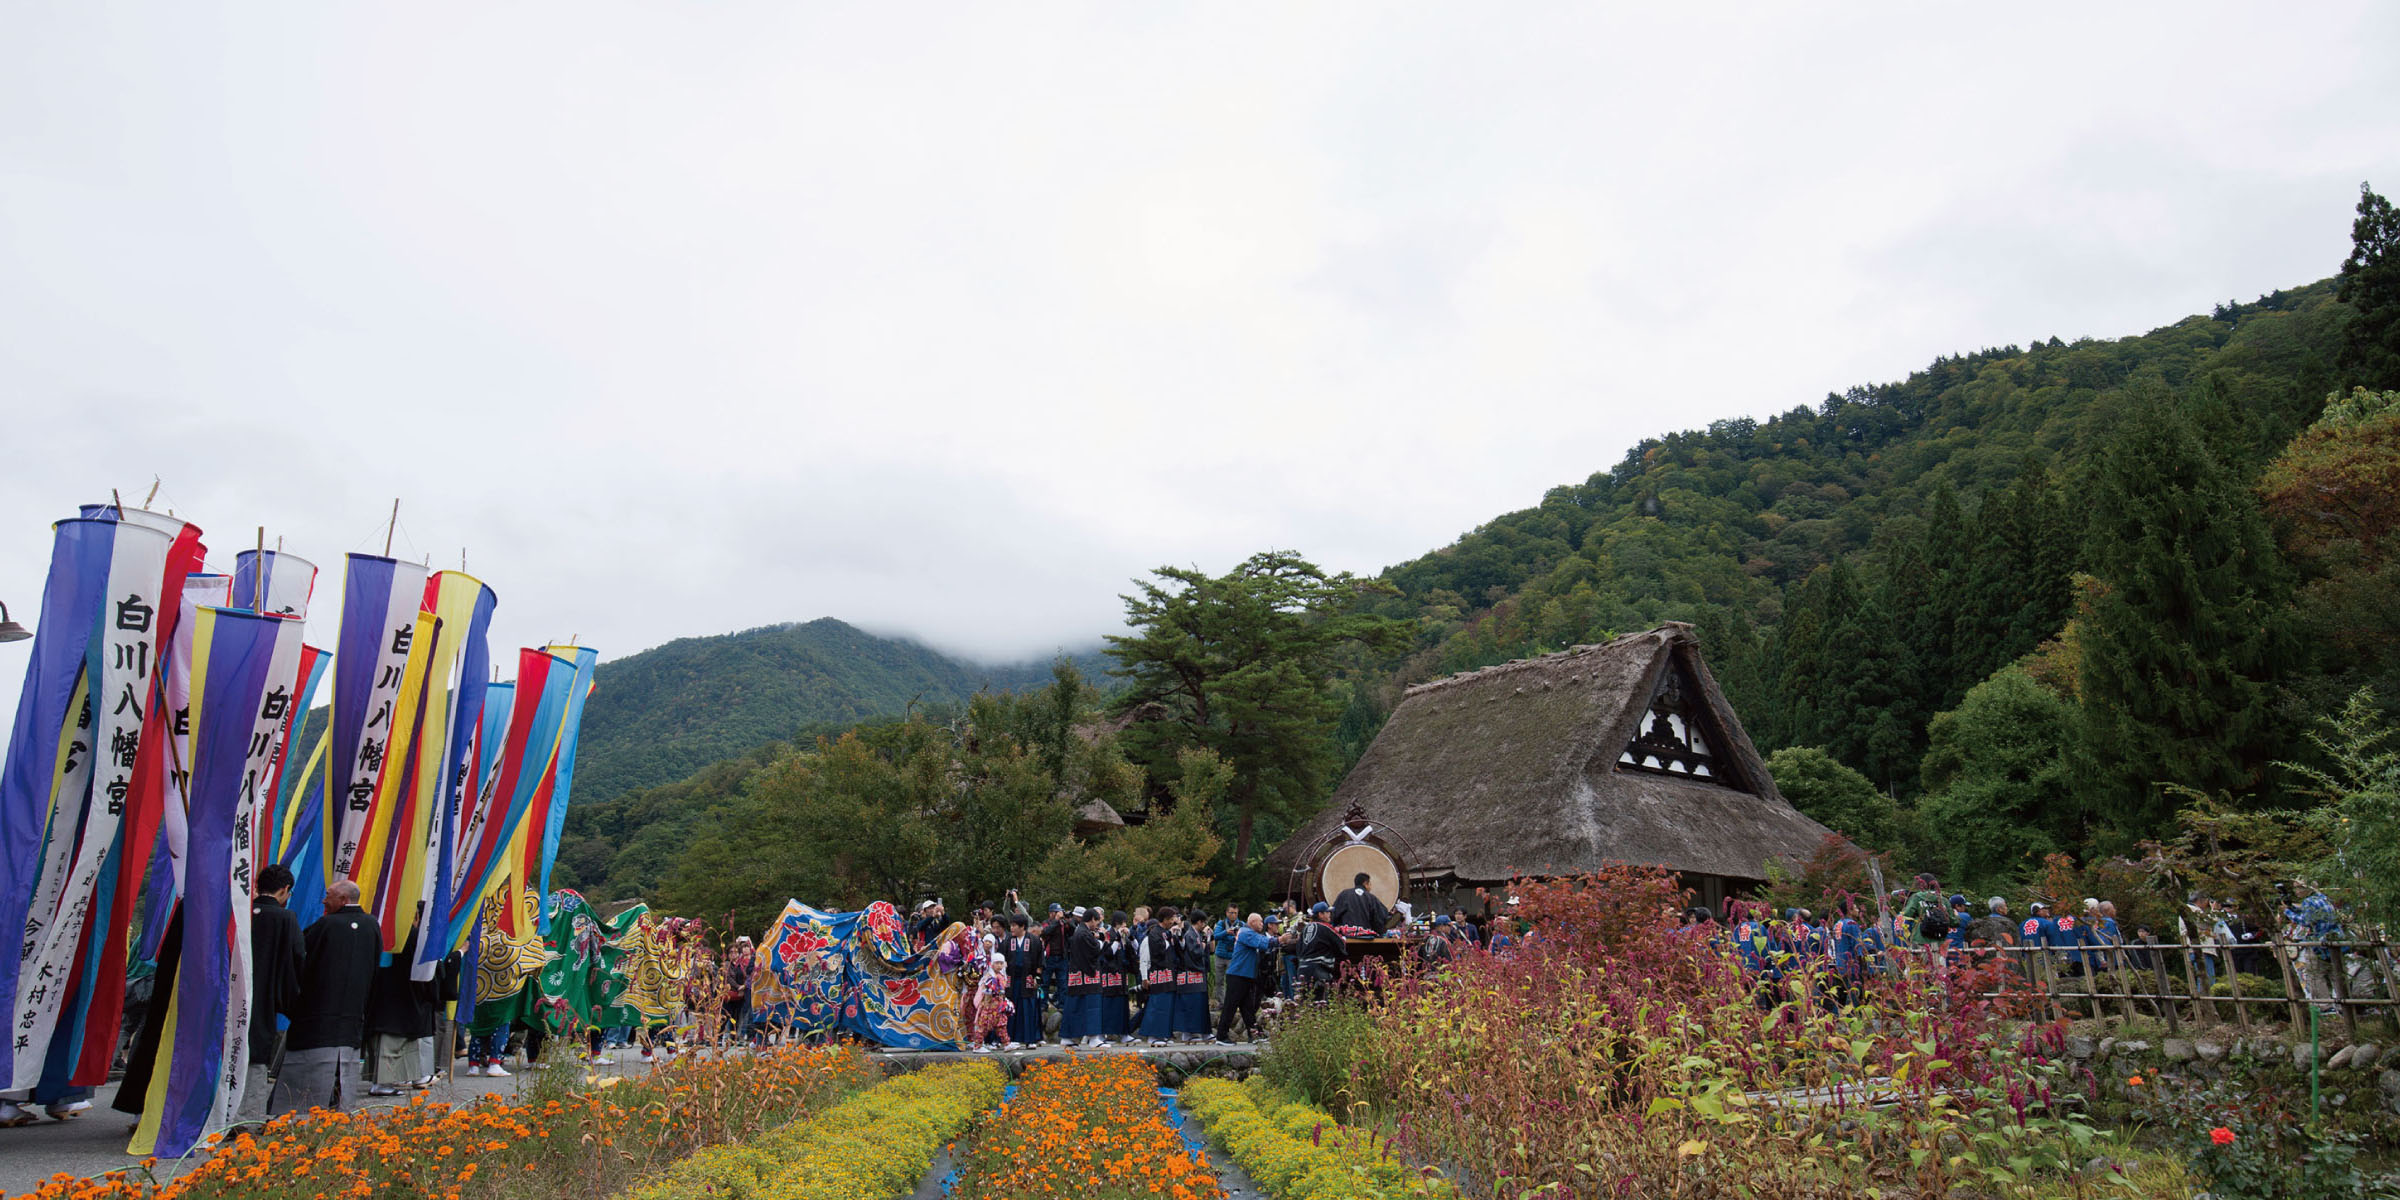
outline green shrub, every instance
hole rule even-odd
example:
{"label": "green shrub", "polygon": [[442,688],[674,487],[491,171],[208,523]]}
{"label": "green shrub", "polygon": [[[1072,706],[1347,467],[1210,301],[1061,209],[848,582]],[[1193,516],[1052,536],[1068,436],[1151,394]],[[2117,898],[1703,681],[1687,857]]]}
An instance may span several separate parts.
{"label": "green shrub", "polygon": [[2282,998],[2287,994],[2281,979],[2252,974],[2239,974],[2220,978],[2208,988],[2210,995],[2218,997],[2230,997],[2236,995],[2234,988],[2239,987],[2239,995],[2248,998]]}
{"label": "green shrub", "polygon": [[696,1154],[626,1196],[628,1200],[853,1200],[904,1195],[913,1189],[942,1148],[996,1101],[1005,1085],[1005,1076],[990,1063],[965,1063],[931,1067],[887,1080],[810,1119],[783,1126],[743,1146],[718,1147]]}
{"label": "green shrub", "polygon": [[1343,1126],[1320,1107],[1288,1101],[1263,1074],[1243,1086],[1216,1079],[1193,1080],[1182,1092],[1184,1106],[1264,1191],[1286,1200],[1448,1200],[1458,1194],[1446,1180],[1425,1176],[1391,1153],[1383,1139],[1366,1130]]}
{"label": "green shrub", "polygon": [[1269,1049],[1261,1061],[1260,1072],[1280,1090],[1335,1112],[1347,1112],[1354,1101],[1381,1093],[1375,1066],[1382,1059],[1374,1020],[1364,1007],[1352,1000],[1302,1006],[1276,1022]]}

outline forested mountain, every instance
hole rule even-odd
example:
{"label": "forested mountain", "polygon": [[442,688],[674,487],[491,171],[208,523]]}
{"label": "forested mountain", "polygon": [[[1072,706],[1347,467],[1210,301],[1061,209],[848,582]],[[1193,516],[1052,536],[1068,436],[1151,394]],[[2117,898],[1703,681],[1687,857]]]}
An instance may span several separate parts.
{"label": "forested mountain", "polygon": [[[1165,570],[1128,605],[1132,626],[1083,677],[1121,665],[1135,682],[1105,706],[1070,676],[1031,700],[767,749],[598,808],[583,804],[785,735],[810,721],[784,692],[751,696],[763,676],[797,693],[815,674],[751,669],[748,645],[672,656],[618,695],[605,667],[600,696],[628,706],[610,733],[629,766],[580,795],[569,873],[627,891],[665,887],[668,901],[765,906],[789,886],[859,894],[899,882],[991,886],[940,850],[992,835],[993,795],[1100,796],[1138,816],[1176,812],[1178,796],[1211,796],[1208,875],[1227,896],[1263,892],[1257,857],[1328,794],[1410,683],[1680,620],[1696,625],[1714,671],[1793,801],[1857,841],[1967,888],[2011,886],[2072,860],[2093,863],[2178,834],[2179,811],[2194,803],[2328,812],[2380,787],[2400,793],[2400,769],[2369,752],[2400,707],[2400,304],[2400,214],[2365,188],[2340,276],[2116,340],[2046,338],[1942,359],[1898,382],[1854,387],[1811,406],[1641,441],[1617,464],[1368,581],[1326,574],[1295,554],[1258,555],[1223,576]],[[1092,879],[1101,890],[1188,872],[1200,831],[1184,830],[1087,859],[1063,849],[1046,876]],[[793,865],[742,831],[782,821],[825,831],[821,808],[915,834]],[[2400,862],[2400,823],[2345,807],[2327,862]],[[831,626],[832,646],[854,652],[864,634],[826,623],[673,645],[653,654]],[[900,644],[876,677],[948,679]],[[914,681],[858,702],[854,715],[897,712]],[[705,712],[731,695],[752,715],[739,728]],[[1068,728],[1094,731],[1074,756],[1057,749]]]}
{"label": "forested mountain", "polygon": [[1927,722],[1986,676],[2057,634],[2069,613],[2071,575],[2082,568],[2095,484],[2083,471],[2099,441],[2145,404],[2167,396],[2189,399],[2231,467],[2247,480],[2317,413],[2331,387],[2342,316],[2330,281],[2221,307],[2134,338],[2012,345],[1941,360],[1897,383],[1858,387],[1762,421],[1741,419],[1638,443],[1615,468],[1549,492],[1538,507],[1500,517],[1439,550],[1384,573],[1399,590],[1378,608],[1420,622],[1419,646],[1393,679],[1406,683],[1680,619],[1696,623],[1707,639],[1710,658],[1761,746],[1824,745],[1886,787],[1913,789]]}
{"label": "forested mountain", "polygon": [[[749,754],[770,741],[795,738],[807,730],[899,715],[911,704],[957,704],[983,689],[1016,692],[1049,682],[1049,661],[991,667],[963,661],[908,640],[875,636],[834,618],[771,626],[718,636],[681,639],[601,665],[584,715],[574,789],[577,802],[607,801],[633,790],[683,779],[716,762]],[[1096,654],[1080,660],[1096,675]]]}

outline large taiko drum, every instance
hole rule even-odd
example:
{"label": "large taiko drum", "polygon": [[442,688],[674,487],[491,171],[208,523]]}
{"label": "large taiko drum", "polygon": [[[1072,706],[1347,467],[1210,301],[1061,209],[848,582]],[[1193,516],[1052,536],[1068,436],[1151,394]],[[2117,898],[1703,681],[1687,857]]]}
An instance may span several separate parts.
{"label": "large taiko drum", "polygon": [[1363,872],[1369,877],[1371,891],[1388,906],[1402,895],[1400,872],[1392,857],[1378,845],[1362,841],[1340,845],[1324,858],[1317,882],[1320,896],[1334,897],[1351,888],[1357,875]]}

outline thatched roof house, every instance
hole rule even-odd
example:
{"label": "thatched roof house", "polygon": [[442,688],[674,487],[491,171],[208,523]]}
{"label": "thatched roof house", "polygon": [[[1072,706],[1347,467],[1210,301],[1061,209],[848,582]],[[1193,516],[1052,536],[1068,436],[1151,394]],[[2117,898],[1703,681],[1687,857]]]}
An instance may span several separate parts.
{"label": "thatched roof house", "polygon": [[1516,875],[1564,875],[1618,862],[1663,865],[1680,871],[1711,905],[1731,888],[1763,881],[1770,858],[1807,855],[1831,832],[1784,800],[1702,660],[1690,626],[1672,623],[1609,642],[1496,666],[1412,687],[1324,811],[1287,838],[1268,861],[1278,880],[1293,880],[1313,868],[1301,858],[1339,838],[1344,813],[1355,809],[1405,843],[1412,888],[1436,892],[1504,882]]}

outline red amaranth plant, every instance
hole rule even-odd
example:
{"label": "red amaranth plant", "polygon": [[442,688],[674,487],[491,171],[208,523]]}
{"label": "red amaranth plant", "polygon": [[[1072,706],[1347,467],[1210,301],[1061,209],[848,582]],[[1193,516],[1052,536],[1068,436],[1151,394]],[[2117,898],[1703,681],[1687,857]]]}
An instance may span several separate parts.
{"label": "red amaranth plant", "polygon": [[2058,1119],[2050,1102],[2066,1076],[2055,1026],[2020,1035],[2002,1021],[2022,1008],[1990,963],[1914,958],[1887,976],[1840,979],[1822,957],[1799,957],[1770,972],[1746,963],[1733,930],[1717,924],[1680,925],[1683,894],[1668,872],[1623,866],[1578,879],[1522,884],[1514,890],[1531,932],[1506,955],[1469,954],[1437,972],[1385,980],[1371,1014],[1381,1032],[1371,1079],[1356,1074],[1351,1090],[1416,1158],[1459,1168],[1478,1191],[1514,1198],[1547,1186],[1546,1195],[1832,1197],[1872,1186],[1940,1194],[1957,1182],[2065,1168],[2091,1131],[2046,1130],[2035,1154],[1978,1140],[2003,1125],[2026,1131]]}

